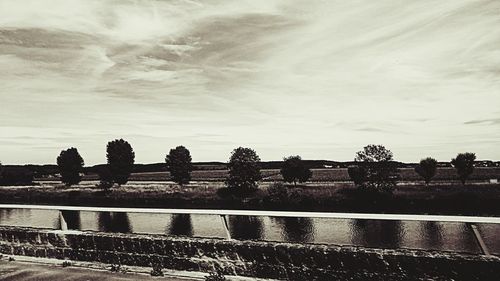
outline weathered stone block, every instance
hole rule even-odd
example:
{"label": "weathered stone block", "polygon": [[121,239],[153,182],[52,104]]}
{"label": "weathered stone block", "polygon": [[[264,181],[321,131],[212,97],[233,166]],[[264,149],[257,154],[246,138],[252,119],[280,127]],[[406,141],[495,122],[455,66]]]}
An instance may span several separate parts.
{"label": "weathered stone block", "polygon": [[[287,269],[284,267],[280,265],[276,265],[264,263],[256,263],[258,262],[251,264],[251,268],[252,276],[253,276],[261,278],[278,279],[284,279],[287,275]],[[293,267],[288,267],[291,268]],[[303,279],[306,280],[308,279]]]}
{"label": "weathered stone block", "polygon": [[49,243],[49,244],[55,247],[66,247],[66,240],[64,234],[60,233],[49,232],[48,234],[47,232],[47,239]]}
{"label": "weathered stone block", "polygon": [[171,267],[176,270],[196,271],[199,271],[200,267],[199,268],[198,262],[192,260],[187,258],[173,258]]}
{"label": "weathered stone block", "polygon": [[38,232],[34,232],[30,231],[25,233],[26,234],[26,238],[27,242],[33,245],[36,244],[40,244],[41,242]]}
{"label": "weathered stone block", "polygon": [[153,242],[153,253],[160,255],[165,255],[165,249],[163,239],[158,238],[154,238],[152,244]]}
{"label": "weathered stone block", "polygon": [[26,244],[22,246],[24,249],[24,255],[28,256],[32,256],[32,257],[36,256],[36,250],[37,248],[33,246],[27,245]]}
{"label": "weathered stone block", "polygon": [[210,242],[206,241],[203,246],[203,248],[205,255],[215,258],[222,258],[230,260],[239,260],[239,256],[233,243],[229,241],[223,241],[216,243],[215,244]]}
{"label": "weathered stone block", "polygon": [[137,255],[133,255],[133,257],[135,260],[135,264],[136,266],[147,267],[152,267],[153,263],[150,255],[145,255],[135,254]]}
{"label": "weathered stone block", "polygon": [[64,249],[60,248],[47,248],[46,251],[47,257],[50,258],[60,259],[64,259]]}
{"label": "weathered stone block", "polygon": [[94,241],[95,249],[98,251],[113,251],[114,249],[114,241],[113,237],[109,236],[105,236],[97,235],[95,236],[94,237]]}
{"label": "weathered stone block", "polygon": [[39,235],[40,240],[40,244],[45,245],[49,244],[48,243],[48,233],[46,232],[40,232]]}
{"label": "weathered stone block", "polygon": [[47,257],[47,253],[45,248],[37,248],[35,251],[35,255],[36,257],[45,258]]}
{"label": "weathered stone block", "polygon": [[119,264],[133,266],[137,265],[133,253],[117,253],[118,261],[119,259]]}
{"label": "weathered stone block", "polygon": [[181,252],[176,248],[177,244],[177,242],[170,240],[165,240],[163,241],[163,245],[164,255],[167,256],[178,257],[183,256],[183,252]]}
{"label": "weathered stone block", "polygon": [[9,244],[4,243],[0,243],[0,253],[9,255],[13,254],[13,247]]}
{"label": "weathered stone block", "polygon": [[146,238],[137,238],[139,245],[138,250],[134,251],[137,253],[143,254],[152,253],[154,252],[154,244],[152,239],[148,237],[144,237]]}
{"label": "weathered stone block", "polygon": [[19,245],[13,245],[13,249],[12,254],[15,255],[25,255],[24,249],[25,247],[21,244],[17,244]]}
{"label": "weathered stone block", "polygon": [[120,261],[119,254],[114,252],[108,251],[98,251],[98,257],[97,257],[99,262],[109,264],[120,264]]}

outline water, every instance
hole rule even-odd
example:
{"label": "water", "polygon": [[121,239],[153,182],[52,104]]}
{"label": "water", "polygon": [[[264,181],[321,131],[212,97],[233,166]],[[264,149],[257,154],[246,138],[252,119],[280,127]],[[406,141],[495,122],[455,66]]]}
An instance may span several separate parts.
{"label": "water", "polygon": [[[480,249],[470,228],[464,223],[400,221],[310,218],[228,216],[228,223],[232,238],[243,240],[247,239],[256,240],[349,245],[382,248],[401,248],[439,250],[473,253],[480,253]],[[63,211],[69,229],[114,232],[163,234],[194,237],[212,237],[225,238],[225,232],[220,216],[209,215],[161,214],[93,212]],[[60,229],[59,211],[45,210],[16,209],[0,209],[0,225],[24,226]],[[496,255],[500,255],[500,225],[494,224],[477,224],[478,228],[490,251]]]}

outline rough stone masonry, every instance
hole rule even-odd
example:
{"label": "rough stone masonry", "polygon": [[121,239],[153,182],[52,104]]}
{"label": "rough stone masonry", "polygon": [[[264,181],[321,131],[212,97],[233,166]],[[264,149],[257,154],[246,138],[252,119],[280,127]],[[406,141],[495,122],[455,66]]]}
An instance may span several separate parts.
{"label": "rough stone masonry", "polygon": [[500,258],[495,256],[472,255],[456,253],[397,249],[399,250],[365,248],[330,245],[304,244],[177,237],[162,235],[125,234],[93,232],[67,232],[32,228],[0,226],[0,253],[7,255],[20,255],[47,258],[149,267],[157,266],[168,269],[209,272],[222,268],[224,274],[289,280],[463,280],[500,280]]}

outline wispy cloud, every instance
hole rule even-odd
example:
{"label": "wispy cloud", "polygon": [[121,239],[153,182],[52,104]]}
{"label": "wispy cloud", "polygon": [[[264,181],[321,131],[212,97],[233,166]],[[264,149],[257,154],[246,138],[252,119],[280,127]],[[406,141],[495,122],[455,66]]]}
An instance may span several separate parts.
{"label": "wispy cloud", "polygon": [[464,122],[464,124],[469,125],[479,124],[494,125],[500,125],[500,118],[494,118],[492,119],[473,120]]}
{"label": "wispy cloud", "polygon": [[[80,147],[88,163],[103,162],[105,142],[116,137],[128,138],[137,150],[138,161],[156,161],[171,147],[181,144],[192,147],[194,160],[225,160],[231,149],[240,145],[252,146],[266,159],[281,159],[284,155],[300,154],[307,158],[348,160],[366,143],[382,143],[393,149],[399,160],[417,161],[429,146],[436,158],[447,159],[463,149],[475,150],[481,158],[500,158],[492,143],[478,140],[500,139],[497,132],[500,77],[499,31],[491,27],[500,25],[500,2],[492,0],[399,1],[393,0],[371,1],[249,1],[60,0],[2,0],[0,4],[0,131],[0,161],[16,163],[52,161],[60,149],[70,146]],[[45,138],[43,145],[23,136],[39,136]],[[47,149],[29,150],[36,145]]]}

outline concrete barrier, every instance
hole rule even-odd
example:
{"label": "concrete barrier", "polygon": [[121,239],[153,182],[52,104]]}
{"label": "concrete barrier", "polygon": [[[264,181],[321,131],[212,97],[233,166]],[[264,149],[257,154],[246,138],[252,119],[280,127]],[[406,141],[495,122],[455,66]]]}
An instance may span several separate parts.
{"label": "concrete barrier", "polygon": [[472,280],[493,280],[500,275],[500,258],[493,256],[485,256],[454,253],[411,250],[374,249],[331,245],[301,244],[178,237],[159,235],[127,234],[92,232],[60,231],[18,227],[6,227],[0,226],[0,253],[8,255],[19,255],[46,258],[51,258],[146,267],[160,266],[166,269],[208,272],[221,268],[225,274],[253,277],[293,280]]}

